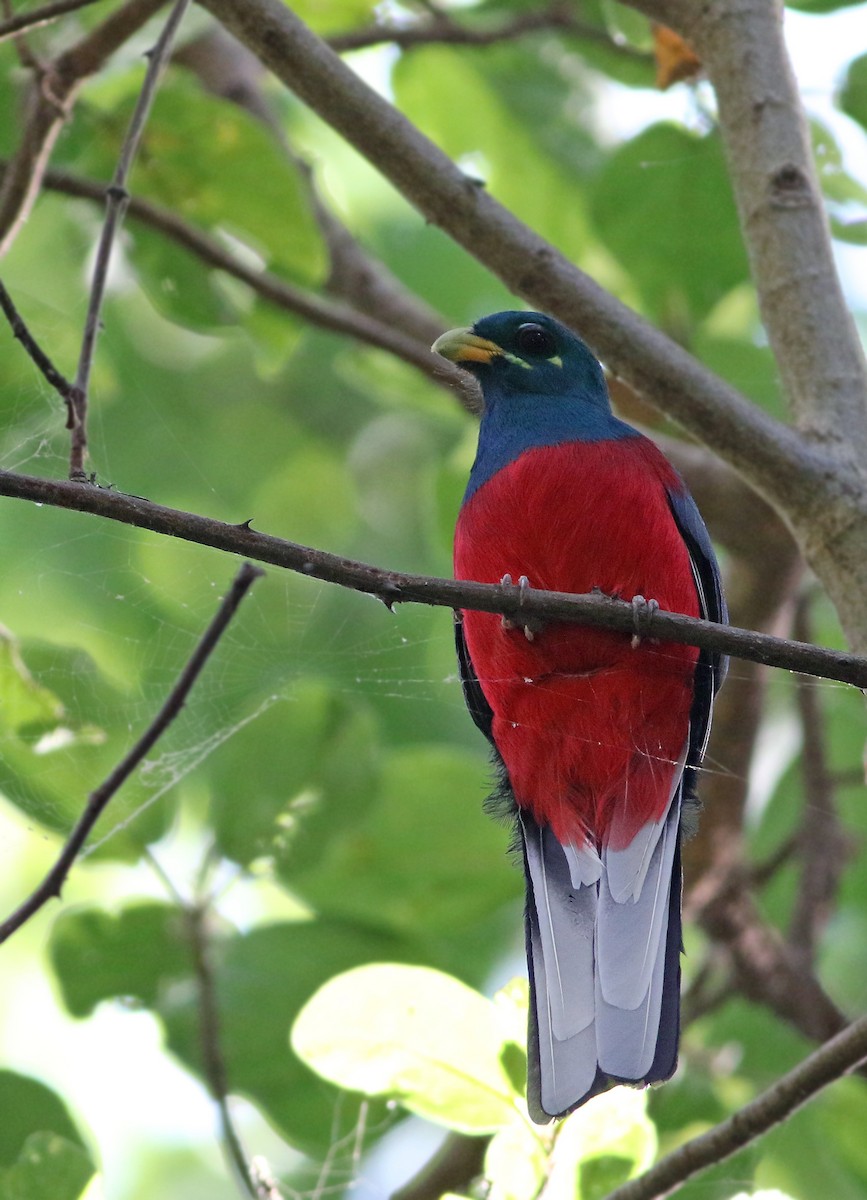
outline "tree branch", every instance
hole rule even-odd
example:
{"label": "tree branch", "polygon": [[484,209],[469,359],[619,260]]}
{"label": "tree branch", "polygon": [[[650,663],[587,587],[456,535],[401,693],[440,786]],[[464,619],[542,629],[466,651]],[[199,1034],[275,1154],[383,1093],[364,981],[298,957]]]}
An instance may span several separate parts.
{"label": "tree branch", "polygon": [[235,614],[244,596],[254,581],[263,575],[262,570],[244,562],[214,617],[161,709],[143,734],[101,785],[90,796],[87,804],[54,865],[37,888],[0,926],[0,943],[5,941],[51,898],[58,897],[69,872],[92,829],[112,798],[180,713],[192,688]]}
{"label": "tree branch", "polygon": [[437,578],[390,571],[255,531],[248,521],[236,526],[105,488],[0,471],[0,495],[84,512],[293,570],[307,576],[375,596],[391,608],[398,603],[416,603],[453,608],[467,608],[504,615],[521,625],[531,618],[589,624],[625,633],[711,649],[745,659],[867,688],[867,658],[661,611],[642,614],[638,620],[631,604],[601,595],[578,595]]}
{"label": "tree branch", "polygon": [[402,25],[379,23],[343,34],[327,37],[327,42],[336,53],[343,53],[385,43],[393,44],[404,50],[427,44],[469,45],[482,47],[517,39],[536,32],[559,29],[580,39],[602,44],[618,56],[653,65],[653,57],[628,44],[615,41],[606,30],[577,19],[571,9],[563,4],[554,4],[537,12],[528,11],[492,27],[467,26],[454,21],[445,13],[437,13],[431,22]]}
{"label": "tree branch", "polygon": [[[269,132],[305,183],[312,212],[325,243],[329,258],[329,271],[323,290],[330,296],[347,301],[355,311],[387,328],[393,334],[402,333],[421,343],[414,352],[426,355],[431,344],[447,327],[445,320],[396,277],[385,264],[368,253],[350,231],[325,203],[317,186],[312,166],[291,149],[283,123],[274,110],[271,97],[261,85],[267,73],[261,62],[243,45],[224,31],[220,25],[213,23],[207,33],[179,48],[172,61],[189,68],[209,91],[236,105],[265,125]],[[474,381],[464,372],[467,386],[474,386]]]}
{"label": "tree branch", "polygon": [[822,1089],[852,1070],[867,1057],[867,1017],[862,1017],[824,1044],[771,1087],[717,1126],[681,1146],[639,1177],[617,1188],[605,1200],[657,1200],[668,1195],[701,1170],[721,1162],[760,1137],[789,1116]]}
{"label": "tree branch", "polygon": [[733,464],[765,494],[796,511],[812,485],[824,486],[819,452],[810,452],[797,435],[759,410],[675,344],[572,265],[548,243],[514,217],[359,78],[279,0],[250,0],[241,7],[230,0],[204,0],[205,5],[295,93],[365,155],[426,218],[443,229],[517,292],[580,331],[610,367]]}
{"label": "tree branch", "polygon": [[95,3],[97,0],[52,0],[54,1],[35,9],[8,17],[0,23],[0,43],[25,30],[43,26],[64,15]]}
{"label": "tree branch", "polygon": [[226,1158],[244,1192],[253,1200],[271,1200],[274,1190],[268,1185],[260,1186],[254,1166],[247,1157],[229,1110],[227,1072],[221,1044],[219,1011],[214,973],[211,965],[207,932],[208,908],[203,902],[186,909],[187,925],[198,992],[199,1035],[204,1075],[219,1114],[222,1143]]}
{"label": "tree branch", "polygon": [[[819,937],[831,916],[841,877],[851,856],[852,848],[848,843],[837,810],[835,783],[831,776],[827,755],[827,735],[821,702],[812,679],[798,675],[795,680],[796,696],[803,736],[802,763],[804,806],[797,841],[801,870],[789,924],[788,940],[795,954],[811,970]],[[799,602],[793,631],[798,638],[811,636],[808,594],[804,594]]]}
{"label": "tree branch", "polygon": [[437,1200],[446,1193],[468,1194],[472,1181],[482,1174],[484,1167],[484,1158],[491,1138],[450,1132],[432,1156],[412,1178],[393,1193],[389,1200]]}
{"label": "tree branch", "polygon": [[[297,286],[268,271],[256,269],[232,255],[219,240],[181,218],[175,212],[134,196],[129,199],[127,216],[163,234],[200,258],[202,262],[243,282],[265,301],[281,309],[301,316],[318,326],[388,351],[417,369],[436,384],[467,396],[474,393],[472,381],[466,372],[430,353],[428,345],[380,320],[370,312],[363,312],[337,301],[324,299],[315,293]],[[46,186],[61,193],[101,202],[105,195],[104,187],[61,171],[47,170],[44,179]]]}
{"label": "tree branch", "polygon": [[129,198],[126,188],[127,179],[139,146],[162,72],[167,62],[174,38],[189,4],[189,0],[177,0],[155,45],[149,54],[149,61],[140,93],[120,153],[119,159],[110,185],[105,192],[106,212],[96,253],[90,294],[77,371],[70,406],[71,423],[70,478],[80,480],[86,478],[88,391],[109,267],[115,237],[121,226]]}
{"label": "tree branch", "polygon": [[70,408],[73,385],[55,366],[50,358],[42,349],[30,331],[17,309],[4,284],[0,280],[0,307],[7,318],[14,336],[20,343],[46,380],[59,394]]}
{"label": "tree branch", "polygon": [[[790,405],[800,427],[818,440],[832,443],[841,462],[863,463],[867,452],[867,362],[836,271],[821,190],[814,164],[809,131],[783,37],[783,5],[762,0],[715,0],[698,6],[691,0],[666,0],[666,19],[688,37],[709,73],[716,92],[721,129],[763,319]],[[658,16],[659,0],[627,0],[634,7]]]}
{"label": "tree branch", "polygon": [[47,67],[31,86],[21,140],[5,174],[0,192],[0,258],[6,252],[26,219],[40,190],[42,177],[58,134],[68,116],[78,90],[86,78],[100,69],[107,59],[161,7],[165,0],[127,0],[124,4]]}

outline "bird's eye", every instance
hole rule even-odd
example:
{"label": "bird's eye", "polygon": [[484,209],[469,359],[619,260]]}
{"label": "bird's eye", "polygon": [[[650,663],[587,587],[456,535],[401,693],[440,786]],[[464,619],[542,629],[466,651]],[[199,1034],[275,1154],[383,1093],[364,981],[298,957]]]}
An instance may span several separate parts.
{"label": "bird's eye", "polygon": [[552,334],[542,326],[536,323],[525,323],[518,328],[516,336],[517,347],[522,353],[549,358],[556,354],[557,348],[555,340]]}

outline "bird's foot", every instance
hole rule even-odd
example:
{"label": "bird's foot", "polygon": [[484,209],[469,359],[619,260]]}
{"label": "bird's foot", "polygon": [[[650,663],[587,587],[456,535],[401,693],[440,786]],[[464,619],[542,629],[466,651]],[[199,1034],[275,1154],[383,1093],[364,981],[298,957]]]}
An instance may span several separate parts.
{"label": "bird's foot", "polygon": [[[501,626],[504,631],[509,631],[522,628],[527,641],[532,642],[535,638],[544,628],[544,623],[537,619],[524,622],[517,622],[503,616],[501,622]],[[527,575],[520,575],[517,585],[520,599],[531,587]],[[500,579],[500,586],[505,587],[513,586],[512,576],[507,573]]]}
{"label": "bird's foot", "polygon": [[640,645],[642,638],[641,622],[644,621],[644,632],[648,635],[654,614],[659,611],[659,603],[654,599],[646,599],[640,595],[635,595],[631,602],[633,613],[633,633],[630,646],[635,650]]}

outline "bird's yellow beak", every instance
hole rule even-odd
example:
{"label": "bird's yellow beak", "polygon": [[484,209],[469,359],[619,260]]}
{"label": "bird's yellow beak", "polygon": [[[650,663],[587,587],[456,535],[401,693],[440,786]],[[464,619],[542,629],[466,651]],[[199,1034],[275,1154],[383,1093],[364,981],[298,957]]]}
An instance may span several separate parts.
{"label": "bird's yellow beak", "polygon": [[457,364],[468,362],[488,363],[495,357],[503,354],[502,348],[492,341],[478,336],[468,326],[449,331],[440,336],[432,345],[432,351]]}

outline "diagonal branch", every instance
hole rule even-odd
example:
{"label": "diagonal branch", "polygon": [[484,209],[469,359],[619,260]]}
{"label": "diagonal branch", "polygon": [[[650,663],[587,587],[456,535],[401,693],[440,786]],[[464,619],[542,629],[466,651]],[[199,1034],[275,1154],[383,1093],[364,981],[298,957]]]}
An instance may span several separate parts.
{"label": "diagonal branch", "polygon": [[59,857],[40,885],[0,926],[0,943],[5,941],[51,898],[58,897],[69,872],[92,829],[112,798],[180,713],[192,688],[235,614],[251,584],[264,573],[249,563],[243,563],[214,617],[161,709],[143,734],[106,779],[89,797],[87,805],[69,837]]}
{"label": "diagonal branch", "polygon": [[[252,267],[232,253],[215,237],[182,218],[175,212],[134,195],[129,200],[126,216],[163,234],[210,266],[243,282],[268,303],[303,317],[319,327],[340,333],[385,350],[417,369],[438,385],[459,391],[464,396],[474,394],[475,386],[467,373],[430,352],[429,345],[384,322],[372,311],[361,311],[337,300],[329,300],[287,281],[272,272]],[[65,172],[50,170],[45,173],[45,186],[61,193],[101,202],[106,194],[100,185]],[[430,341],[446,328],[442,324],[431,336]]]}
{"label": "diagonal branch", "polygon": [[851,1071],[867,1057],[867,1017],[861,1017],[815,1051],[763,1093],[715,1127],[679,1147],[638,1178],[630,1181],[609,1193],[605,1200],[657,1200],[670,1194],[697,1173],[724,1160],[759,1138],[811,1099],[822,1089]]}
{"label": "diagonal branch", "polygon": [[229,0],[204,0],[206,6],[302,99],[380,170],[427,219],[443,229],[501,278],[514,291],[579,330],[609,366],[734,465],[766,495],[794,510],[803,505],[806,479],[821,485],[820,454],[810,452],[796,434],[760,411],[681,348],[596,284],[465,175],[407,120],[360,79],[279,0],[251,0],[240,6]]}
{"label": "diagonal branch", "polygon": [[532,618],[589,624],[638,636],[698,646],[788,670],[795,670],[867,688],[867,658],[666,612],[643,613],[638,620],[632,604],[602,595],[578,595],[437,578],[390,571],[255,531],[247,520],[238,526],[156,504],[142,498],[77,482],[43,479],[0,470],[0,495],[76,510],[258,560],[377,597],[391,609],[396,603],[417,603],[452,608],[464,608],[500,614],[522,625]]}
{"label": "diagonal branch", "polygon": [[162,6],[165,0],[127,0],[124,4],[47,67],[31,86],[20,143],[9,165],[0,188],[0,258],[6,252],[26,219],[40,190],[42,177],[56,139],[68,116],[78,91],[85,79],[100,69],[110,56]]}
{"label": "diagonal branch", "polygon": [[31,359],[51,386],[56,390],[69,407],[74,386],[57,368],[35,339],[15,305],[4,284],[0,280],[0,306],[10,325],[13,335],[21,344]]}
{"label": "diagonal branch", "polygon": [[198,994],[199,1039],[202,1057],[203,1073],[218,1111],[224,1152],[242,1190],[252,1200],[268,1200],[274,1194],[270,1187],[261,1183],[254,1165],[246,1154],[229,1108],[227,1070],[221,1042],[220,1017],[215,974],[212,962],[208,933],[209,910],[206,902],[187,907],[185,914]]}
{"label": "diagonal branch", "polygon": [[97,0],[52,0],[52,2],[35,9],[10,16],[0,22],[0,43],[25,30],[43,26],[71,12],[93,4]]}
{"label": "diagonal branch", "polygon": [[740,0],[735,7],[727,0],[696,4],[691,0],[627,0],[632,6],[672,24],[688,37],[709,73],[716,92],[720,125],[763,319],[791,409],[800,427],[820,440],[831,442],[844,461],[863,463],[867,450],[867,364],[833,259],[829,229],[812,154],[809,131],[783,37],[783,5],[764,0]]}
{"label": "diagonal branch", "polygon": [[111,183],[105,194],[106,212],[97,248],[84,331],[70,409],[71,427],[70,479],[84,479],[87,450],[87,415],[89,383],[114,240],[121,226],[129,198],[126,188],[126,182],[141,141],[162,71],[167,63],[172,43],[189,4],[189,0],[177,0],[156,43],[150,52],[147,70]]}
{"label": "diagonal branch", "polygon": [[471,26],[454,21],[446,13],[437,12],[433,21],[409,24],[378,23],[343,34],[328,37],[327,42],[338,54],[386,43],[394,44],[404,50],[427,44],[444,44],[486,46],[520,38],[535,32],[557,30],[570,34],[582,40],[600,43],[619,57],[653,65],[653,56],[625,43],[618,42],[603,28],[578,19],[568,5],[557,3],[537,11],[523,12],[495,26]]}

